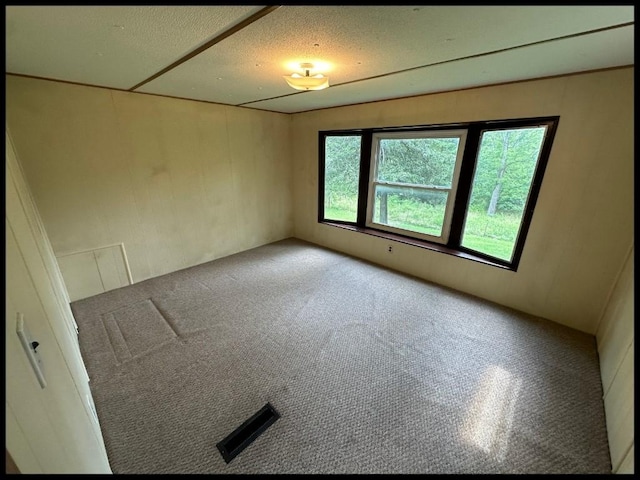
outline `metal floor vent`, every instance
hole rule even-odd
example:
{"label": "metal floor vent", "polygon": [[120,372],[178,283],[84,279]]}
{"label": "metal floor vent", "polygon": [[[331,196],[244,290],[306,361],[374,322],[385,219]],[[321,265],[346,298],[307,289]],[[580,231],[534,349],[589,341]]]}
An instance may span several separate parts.
{"label": "metal floor vent", "polygon": [[216,445],[226,463],[228,463],[240,453],[249,445],[272,424],[280,417],[279,413],[268,403]]}

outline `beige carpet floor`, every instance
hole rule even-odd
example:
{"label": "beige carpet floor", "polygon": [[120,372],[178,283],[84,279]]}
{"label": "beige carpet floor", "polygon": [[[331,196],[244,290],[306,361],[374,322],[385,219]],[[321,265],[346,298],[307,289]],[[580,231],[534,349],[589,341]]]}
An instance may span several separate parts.
{"label": "beige carpet floor", "polygon": [[[595,337],[295,239],[288,239],[71,303],[79,329],[79,339],[113,473],[611,473]],[[227,465],[215,445],[269,401],[281,417]]]}

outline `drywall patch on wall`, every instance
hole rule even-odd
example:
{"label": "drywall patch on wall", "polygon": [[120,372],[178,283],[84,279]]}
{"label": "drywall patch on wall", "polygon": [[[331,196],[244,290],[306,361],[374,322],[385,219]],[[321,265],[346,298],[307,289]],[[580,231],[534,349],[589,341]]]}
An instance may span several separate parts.
{"label": "drywall patch on wall", "polygon": [[57,256],[58,263],[69,294],[70,300],[74,301],[102,293],[111,290],[129,285],[133,283],[124,244],[120,243],[83,251],[70,253]]}

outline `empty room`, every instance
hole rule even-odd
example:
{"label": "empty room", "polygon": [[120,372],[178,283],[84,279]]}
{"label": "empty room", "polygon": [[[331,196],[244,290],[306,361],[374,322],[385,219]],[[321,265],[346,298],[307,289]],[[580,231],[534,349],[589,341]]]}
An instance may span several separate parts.
{"label": "empty room", "polygon": [[634,6],[501,6],[353,5],[79,6],[6,6],[5,139],[6,220],[5,401],[6,473],[83,474],[633,474],[634,465]]}

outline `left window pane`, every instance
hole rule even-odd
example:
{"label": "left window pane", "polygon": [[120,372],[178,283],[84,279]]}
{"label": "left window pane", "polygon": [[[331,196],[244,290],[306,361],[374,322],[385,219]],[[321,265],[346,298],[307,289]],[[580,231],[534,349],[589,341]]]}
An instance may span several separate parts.
{"label": "left window pane", "polygon": [[324,195],[324,218],[328,220],[337,220],[353,222],[357,221],[358,188],[360,169],[361,135],[353,136],[325,136],[325,167],[324,178],[325,182]]}

